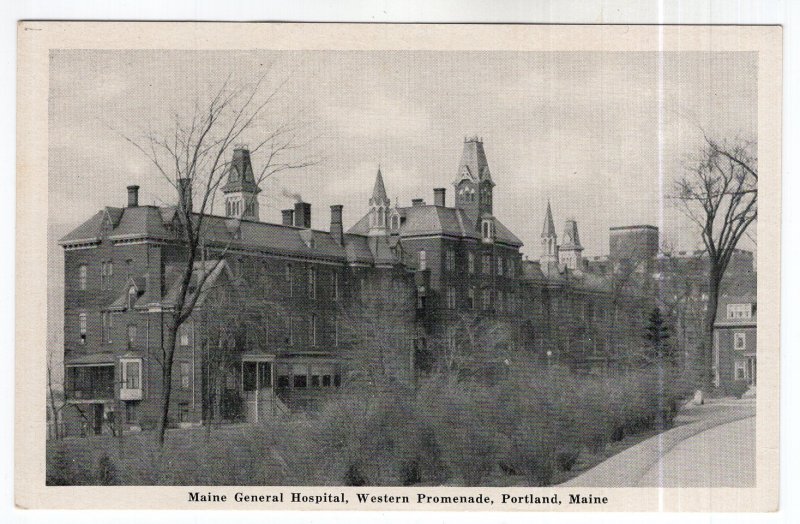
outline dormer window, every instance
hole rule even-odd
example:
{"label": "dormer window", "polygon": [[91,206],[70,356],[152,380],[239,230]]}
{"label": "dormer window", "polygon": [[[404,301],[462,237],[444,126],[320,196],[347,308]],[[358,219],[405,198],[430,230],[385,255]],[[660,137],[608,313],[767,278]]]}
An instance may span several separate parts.
{"label": "dormer window", "polygon": [[483,240],[487,242],[491,242],[494,238],[494,225],[493,220],[489,219],[483,219],[482,224],[482,236]]}
{"label": "dormer window", "polygon": [[135,287],[136,286],[130,286],[128,292],[128,302],[127,307],[129,310],[132,309],[133,305],[135,302],[137,295],[137,291]]}

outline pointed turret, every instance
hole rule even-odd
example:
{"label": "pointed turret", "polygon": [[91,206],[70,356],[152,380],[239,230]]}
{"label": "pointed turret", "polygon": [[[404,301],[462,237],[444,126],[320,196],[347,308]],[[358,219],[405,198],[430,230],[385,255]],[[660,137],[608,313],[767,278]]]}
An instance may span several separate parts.
{"label": "pointed turret", "polygon": [[557,236],[554,224],[550,202],[548,198],[546,213],[541,236],[541,242],[542,250],[540,256],[540,260],[543,271],[547,271],[550,267],[555,268],[559,260],[559,249],[557,243]]}
{"label": "pointed turret", "polygon": [[260,189],[256,183],[248,149],[244,146],[237,146],[234,150],[228,173],[227,183],[222,187],[225,198],[225,216],[259,221],[259,213],[257,197]]}
{"label": "pointed turret", "polygon": [[483,217],[493,215],[493,188],[495,184],[492,179],[482,141],[479,137],[464,138],[463,151],[456,178],[453,183],[456,192],[455,199],[455,207],[463,209],[472,222],[479,228]]}
{"label": "pointed turret", "polygon": [[556,233],[553,219],[551,207],[550,200],[548,199],[545,219],[542,232],[541,237],[544,238],[556,237]]}
{"label": "pointed turret", "polygon": [[575,219],[571,218],[565,221],[565,226],[564,233],[562,237],[562,243],[559,247],[559,261],[571,269],[580,269],[582,266],[582,254],[583,248],[580,242],[578,231],[577,222]]}
{"label": "pointed turret", "polygon": [[370,230],[369,234],[372,236],[387,234],[387,224],[390,204],[385,187],[380,167],[379,165],[373,189],[373,193],[369,201],[370,213]]}
{"label": "pointed turret", "polygon": [[377,173],[373,189],[373,193],[369,203],[370,203],[370,206],[381,204],[389,205],[389,199],[388,199],[383,179],[380,167],[379,166]]}

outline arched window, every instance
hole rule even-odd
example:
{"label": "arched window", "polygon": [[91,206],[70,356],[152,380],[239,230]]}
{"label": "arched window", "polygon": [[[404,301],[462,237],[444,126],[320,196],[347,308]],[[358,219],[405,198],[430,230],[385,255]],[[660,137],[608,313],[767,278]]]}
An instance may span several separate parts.
{"label": "arched window", "polygon": [[130,286],[128,292],[128,309],[131,309],[133,304],[135,301],[137,292],[135,287],[134,286]]}
{"label": "arched window", "polygon": [[391,219],[391,227],[394,231],[399,229],[400,222],[400,218],[398,215],[394,215]]}
{"label": "arched window", "polygon": [[381,206],[378,211],[378,226],[381,227],[385,227],[385,211]]}

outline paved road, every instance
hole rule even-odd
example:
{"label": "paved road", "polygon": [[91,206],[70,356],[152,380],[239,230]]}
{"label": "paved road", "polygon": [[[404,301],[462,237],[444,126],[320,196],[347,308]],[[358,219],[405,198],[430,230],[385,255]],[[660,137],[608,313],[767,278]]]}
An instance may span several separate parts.
{"label": "paved road", "polygon": [[736,400],[710,401],[702,406],[691,406],[683,410],[676,420],[678,426],[629,448],[564,484],[564,486],[589,487],[597,486],[606,487],[741,487],[755,485],[755,400]]}
{"label": "paved road", "polygon": [[639,481],[637,486],[678,487],[751,487],[755,485],[755,417],[748,418],[714,427],[682,441],[669,451],[647,471]]}

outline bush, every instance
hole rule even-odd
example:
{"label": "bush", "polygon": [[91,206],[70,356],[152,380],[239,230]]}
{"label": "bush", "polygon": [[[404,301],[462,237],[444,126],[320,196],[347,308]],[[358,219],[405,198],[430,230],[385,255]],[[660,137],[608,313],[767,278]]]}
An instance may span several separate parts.
{"label": "bush", "polygon": [[723,383],[721,388],[720,388],[725,396],[731,396],[739,400],[748,390],[750,386],[748,382],[744,380],[735,380],[737,381],[727,382]]}

